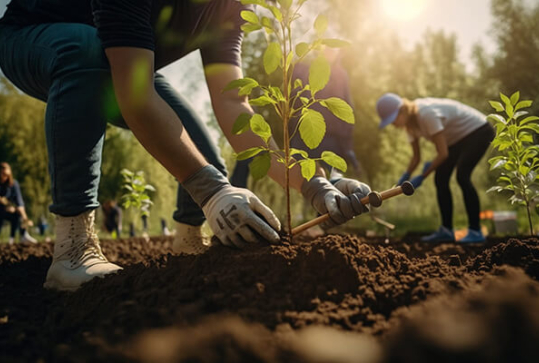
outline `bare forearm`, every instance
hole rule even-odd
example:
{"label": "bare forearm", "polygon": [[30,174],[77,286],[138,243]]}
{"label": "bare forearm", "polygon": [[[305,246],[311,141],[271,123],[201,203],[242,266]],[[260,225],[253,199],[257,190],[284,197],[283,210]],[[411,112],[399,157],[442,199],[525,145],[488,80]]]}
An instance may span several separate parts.
{"label": "bare forearm", "polygon": [[410,174],[412,174],[417,167],[420,161],[420,159],[419,158],[414,156],[415,157],[412,157],[410,161],[408,166],[407,171]]}
{"label": "bare forearm", "polygon": [[421,158],[421,155],[419,146],[419,142],[418,140],[414,140],[411,144],[412,150],[413,155],[408,166],[407,173],[412,174],[417,167],[420,162]]}
{"label": "bare forearm", "polygon": [[26,221],[28,218],[24,207],[17,207],[17,210],[20,215],[22,219]]}
{"label": "bare forearm", "polygon": [[163,99],[154,92],[148,99],[147,103],[136,112],[132,114],[124,115],[127,123],[136,137],[148,152],[156,159],[175,177],[181,182],[208,163],[200,153],[190,138],[177,115]]}

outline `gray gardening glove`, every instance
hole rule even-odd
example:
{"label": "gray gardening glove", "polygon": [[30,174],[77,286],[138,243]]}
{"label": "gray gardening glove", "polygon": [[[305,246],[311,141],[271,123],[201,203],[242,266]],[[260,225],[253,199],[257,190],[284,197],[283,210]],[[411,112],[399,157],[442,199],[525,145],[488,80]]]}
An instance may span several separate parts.
{"label": "gray gardening glove", "polygon": [[360,199],[366,196],[371,192],[371,188],[366,184],[354,179],[344,178],[340,178],[336,179],[332,179],[331,181],[334,186],[345,195],[348,196],[352,194],[358,194],[360,197]]}
{"label": "gray gardening glove", "polygon": [[249,190],[231,186],[226,177],[213,166],[208,165],[191,176],[182,183],[184,187],[202,209],[214,234],[223,245],[244,248],[247,244],[258,242],[262,239],[272,243],[280,243],[280,238],[277,232],[281,227],[280,222],[271,210],[266,206]]}
{"label": "gray gardening glove", "polygon": [[349,197],[346,196],[336,188],[325,177],[314,177],[309,181],[305,181],[302,186],[301,192],[307,201],[309,201],[316,211],[320,214],[328,213],[330,217],[328,221],[321,224],[322,228],[327,229],[346,222],[363,212],[363,207],[359,201],[360,198],[354,194]]}

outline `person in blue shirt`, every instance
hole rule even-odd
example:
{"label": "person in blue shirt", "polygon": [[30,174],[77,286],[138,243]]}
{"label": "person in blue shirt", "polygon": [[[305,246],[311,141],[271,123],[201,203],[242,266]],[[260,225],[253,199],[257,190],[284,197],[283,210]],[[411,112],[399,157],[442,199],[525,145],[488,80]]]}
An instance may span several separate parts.
{"label": "person in blue shirt", "polygon": [[0,165],[0,231],[4,221],[8,221],[11,226],[9,241],[9,244],[13,244],[16,236],[16,232],[20,229],[21,238],[20,239],[21,242],[33,243],[37,242],[29,233],[25,227],[32,225],[27,216],[21,191],[18,181],[14,179],[10,165],[3,161]]}

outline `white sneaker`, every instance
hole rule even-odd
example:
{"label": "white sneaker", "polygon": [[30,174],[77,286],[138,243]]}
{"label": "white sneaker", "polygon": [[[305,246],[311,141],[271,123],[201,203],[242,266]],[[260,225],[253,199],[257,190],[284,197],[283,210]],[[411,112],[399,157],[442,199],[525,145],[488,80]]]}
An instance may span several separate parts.
{"label": "white sneaker", "polygon": [[202,231],[202,226],[193,226],[186,224],[176,222],[176,231],[173,242],[173,252],[177,254],[184,254],[197,255],[205,253],[211,245],[211,238]]}
{"label": "white sneaker", "polygon": [[31,236],[27,230],[26,230],[20,240],[20,242],[25,243],[33,243],[33,244],[37,243],[37,240]]}
{"label": "white sneaker", "polygon": [[9,246],[10,245],[13,245],[14,243],[14,238],[12,237],[10,237],[8,241]]}
{"label": "white sneaker", "polygon": [[100,247],[98,238],[94,228],[95,211],[91,211],[72,217],[56,216],[56,238],[54,249],[53,261],[48,271],[44,287],[48,289],[53,289],[65,291],[73,291],[77,289],[84,283],[96,277],[102,277],[107,274],[114,273],[122,269],[121,267],[109,262],[103,254]]}

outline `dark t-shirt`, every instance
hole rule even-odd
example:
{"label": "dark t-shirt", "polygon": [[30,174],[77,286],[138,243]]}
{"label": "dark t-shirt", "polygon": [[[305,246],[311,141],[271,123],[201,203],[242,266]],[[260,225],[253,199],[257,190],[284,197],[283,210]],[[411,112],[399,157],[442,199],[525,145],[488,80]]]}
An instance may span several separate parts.
{"label": "dark t-shirt", "polygon": [[[0,197],[6,197],[9,202],[18,207],[24,206],[24,202],[22,196],[19,184],[15,179],[13,185],[10,186],[6,184],[0,184]],[[6,206],[0,203],[0,211],[4,211]]]}
{"label": "dark t-shirt", "polygon": [[239,12],[252,8],[242,5],[238,0],[12,0],[1,22],[5,24],[22,25],[62,22],[82,23],[96,27],[104,48],[124,46],[149,49],[155,51],[155,63],[158,70],[196,49],[200,49],[204,64],[225,63],[240,65],[242,34],[240,27],[243,22]]}

